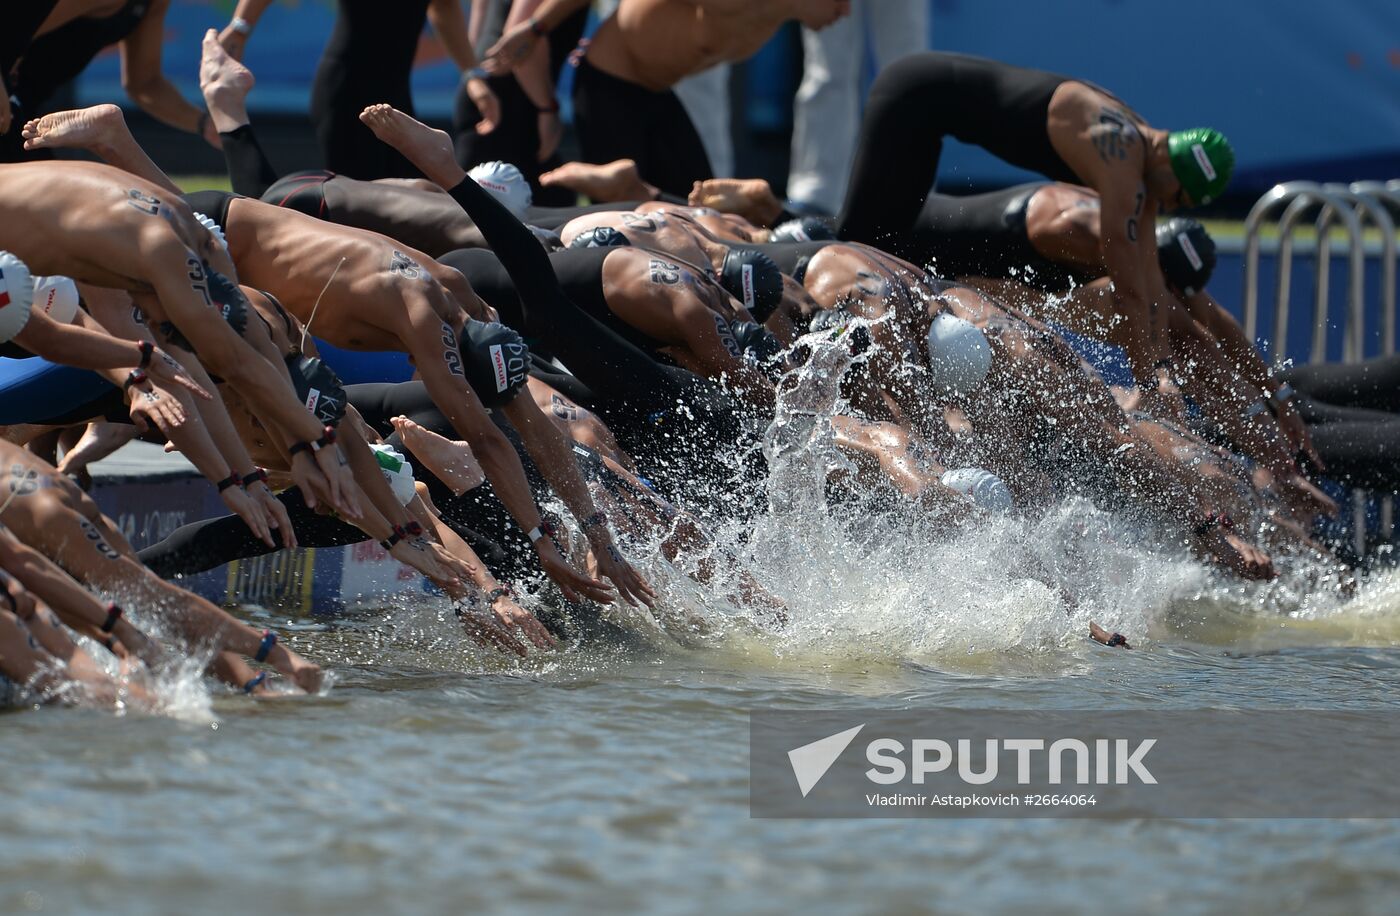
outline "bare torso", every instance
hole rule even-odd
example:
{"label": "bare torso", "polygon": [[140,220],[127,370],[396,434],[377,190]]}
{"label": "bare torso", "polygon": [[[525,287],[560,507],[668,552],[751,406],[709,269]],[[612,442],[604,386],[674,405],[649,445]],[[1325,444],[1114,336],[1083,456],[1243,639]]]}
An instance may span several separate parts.
{"label": "bare torso", "polygon": [[722,62],[746,59],[760,49],[790,15],[780,4],[757,0],[739,6],[722,17],[708,12],[685,0],[623,0],[617,11],[601,25],[588,47],[588,62],[605,72],[656,91],[666,90],[682,79]]}

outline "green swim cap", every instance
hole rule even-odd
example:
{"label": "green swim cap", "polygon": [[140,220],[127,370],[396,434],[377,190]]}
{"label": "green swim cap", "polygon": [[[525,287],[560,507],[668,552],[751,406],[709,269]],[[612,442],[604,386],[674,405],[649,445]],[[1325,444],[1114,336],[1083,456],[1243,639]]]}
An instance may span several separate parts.
{"label": "green swim cap", "polygon": [[1229,142],[1221,132],[1211,128],[1193,128],[1188,130],[1171,132],[1168,138],[1169,157],[1174,174],[1195,205],[1204,205],[1216,200],[1228,185],[1234,166],[1234,152]]}

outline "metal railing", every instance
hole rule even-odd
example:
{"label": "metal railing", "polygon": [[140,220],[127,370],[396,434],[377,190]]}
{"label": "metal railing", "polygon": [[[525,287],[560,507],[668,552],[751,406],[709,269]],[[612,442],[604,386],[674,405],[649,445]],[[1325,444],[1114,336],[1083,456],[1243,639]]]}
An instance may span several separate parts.
{"label": "metal railing", "polygon": [[[1282,210],[1276,221],[1278,233],[1277,267],[1271,352],[1276,363],[1286,358],[1291,299],[1294,234],[1309,212],[1318,211],[1312,224],[1316,234],[1312,333],[1307,362],[1326,362],[1331,313],[1330,274],[1333,251],[1331,231],[1338,224],[1344,231],[1348,273],[1342,361],[1353,362],[1365,358],[1366,252],[1365,224],[1373,225],[1379,232],[1381,336],[1383,356],[1395,353],[1397,248],[1393,212],[1400,216],[1400,180],[1387,182],[1358,182],[1351,185],[1292,182],[1277,185],[1259,199],[1249,213],[1245,225],[1244,280],[1244,325],[1250,341],[1258,338],[1261,231],[1272,216]],[[1368,493],[1353,490],[1353,540],[1358,554],[1364,553],[1367,539],[1366,512]],[[1393,528],[1393,498],[1386,495],[1381,506],[1381,530],[1387,537]]]}

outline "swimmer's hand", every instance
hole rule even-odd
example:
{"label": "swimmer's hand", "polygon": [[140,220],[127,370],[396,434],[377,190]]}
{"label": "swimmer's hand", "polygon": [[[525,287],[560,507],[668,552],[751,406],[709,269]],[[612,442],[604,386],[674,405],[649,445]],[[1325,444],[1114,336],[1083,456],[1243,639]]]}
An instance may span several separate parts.
{"label": "swimmer's hand", "polygon": [[1097,642],[1110,647],[1120,647],[1127,650],[1132,648],[1125,637],[1118,633],[1112,633],[1095,623],[1091,621],[1089,625],[1090,637]]}
{"label": "swimmer's hand", "polygon": [[190,376],[183,366],[162,349],[157,347],[153,351],[145,370],[149,377],[158,383],[167,387],[179,385],[187,389],[196,396],[206,400],[212,400],[212,395]]}
{"label": "swimmer's hand", "polygon": [[269,547],[274,548],[278,546],[272,537],[273,521],[263,506],[239,485],[233,485],[225,488],[220,494],[220,498],[228,509],[244,521],[253,535]]}
{"label": "swimmer's hand", "polygon": [[481,117],[474,128],[477,135],[486,135],[495,130],[501,119],[501,107],[498,97],[484,80],[477,78],[466,80],[465,89],[468,97],[476,107]]}
{"label": "swimmer's hand", "polygon": [[481,647],[499,649],[524,657],[528,656],[528,646],[520,639],[521,634],[538,649],[554,649],[558,644],[533,614],[521,607],[508,595],[499,595],[487,610],[478,604],[458,608],[457,614],[467,635]]}
{"label": "swimmer's hand", "polygon": [[589,562],[590,572],[611,582],[623,599],[635,607],[644,604],[649,607],[655,607],[656,594],[645,578],[632,567],[617,548],[610,537],[598,538],[599,543],[590,543]]}
{"label": "swimmer's hand", "polygon": [[277,499],[267,484],[260,480],[244,488],[254,502],[260,505],[269,519],[269,527],[279,533],[283,548],[291,549],[298,546],[292,524],[284,504]]}
{"label": "swimmer's hand", "polygon": [[504,75],[523,62],[533,49],[539,37],[533,29],[533,20],[527,20],[505,31],[500,39],[488,49],[481,65],[487,72],[494,76]]}
{"label": "swimmer's hand", "polygon": [[1246,580],[1267,580],[1275,578],[1277,574],[1270,558],[1266,553],[1225,528],[1216,527],[1205,531],[1198,531],[1192,535],[1192,543],[1198,552],[1220,566],[1233,572]]}
{"label": "swimmer's hand", "polygon": [[343,515],[350,518],[361,518],[360,497],[360,489],[354,479],[352,470],[339,444],[317,450],[313,456],[328,484],[328,501]]}
{"label": "swimmer's hand", "polygon": [[550,579],[558,586],[566,599],[573,602],[591,601],[604,604],[611,603],[615,598],[612,589],[604,583],[579,572],[567,563],[550,537],[541,537],[535,544],[536,552],[541,566]]}
{"label": "swimmer's hand", "polygon": [[390,556],[402,563],[416,570],[449,594],[460,588],[458,577],[440,562],[435,553],[427,549],[421,539],[399,540],[389,551]]}
{"label": "swimmer's hand", "polygon": [[[326,459],[335,462],[334,455],[340,452],[338,446],[320,449],[315,458],[305,451],[300,452],[291,459],[290,475],[294,483],[301,491],[309,509],[332,509],[346,517],[361,517],[356,504],[355,511],[348,511],[342,506],[332,482],[323,469]],[[342,488],[354,483],[340,478]]]}
{"label": "swimmer's hand", "polygon": [[167,391],[148,381],[140,385],[133,385],[128,390],[129,416],[137,430],[144,434],[153,426],[168,438],[186,423],[186,414],[180,402]]}

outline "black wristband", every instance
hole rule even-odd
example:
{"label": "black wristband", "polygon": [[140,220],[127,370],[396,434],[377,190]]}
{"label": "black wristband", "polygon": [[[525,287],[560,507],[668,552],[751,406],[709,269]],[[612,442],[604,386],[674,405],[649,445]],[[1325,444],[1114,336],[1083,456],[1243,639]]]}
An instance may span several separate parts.
{"label": "black wristband", "polygon": [[268,475],[265,469],[255,467],[254,471],[242,478],[242,485],[245,490],[252,485],[259,482],[267,483],[268,479]]}
{"label": "black wristband", "polygon": [[608,520],[605,511],[599,510],[581,521],[581,527],[586,531],[592,528],[602,526],[606,526]]}
{"label": "black wristband", "polygon": [[155,348],[155,345],[150,341],[146,340],[138,341],[138,346],[141,356],[137,369],[144,370],[150,365]]}
{"label": "black wristband", "polygon": [[535,17],[531,17],[529,21],[529,28],[532,33],[538,37],[542,37],[548,33],[548,29]]}
{"label": "black wristband", "polygon": [[420,537],[424,534],[424,530],[421,524],[416,521],[411,521],[404,528],[407,536],[416,538]]}
{"label": "black wristband", "polygon": [[110,634],[112,633],[118,621],[123,616],[123,611],[121,607],[115,603],[109,603],[107,610],[107,616],[100,628],[101,632]]}
{"label": "black wristband", "polygon": [[148,381],[148,376],[142,369],[134,369],[128,375],[123,384],[123,391],[129,391],[131,387],[144,384]]}
{"label": "black wristband", "polygon": [[217,483],[218,492],[221,493],[232,487],[243,487],[243,479],[235,471],[227,477]]}
{"label": "black wristband", "polygon": [[486,604],[488,608],[499,598],[504,596],[514,598],[515,594],[514,591],[508,583],[501,583],[489,591]]}

